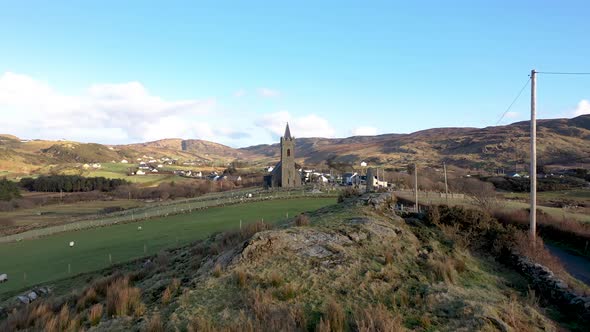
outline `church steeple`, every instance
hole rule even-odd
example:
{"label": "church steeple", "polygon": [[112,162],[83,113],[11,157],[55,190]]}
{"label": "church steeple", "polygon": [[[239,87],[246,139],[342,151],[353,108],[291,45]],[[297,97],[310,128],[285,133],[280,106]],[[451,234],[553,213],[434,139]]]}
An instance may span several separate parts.
{"label": "church steeple", "polygon": [[292,138],[291,135],[289,127],[289,125],[287,122],[284,136],[285,139],[290,139]]}

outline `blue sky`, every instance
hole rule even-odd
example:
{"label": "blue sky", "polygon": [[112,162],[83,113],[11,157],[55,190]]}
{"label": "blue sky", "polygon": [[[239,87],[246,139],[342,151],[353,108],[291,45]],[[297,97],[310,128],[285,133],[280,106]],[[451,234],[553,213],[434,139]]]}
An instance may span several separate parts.
{"label": "blue sky", "polygon": [[[590,5],[588,1],[540,1],[358,1],[102,1],[98,2],[40,1],[3,2],[0,12],[0,115],[7,120],[0,123],[0,132],[31,138],[59,138],[106,143],[127,143],[170,137],[209,139],[235,147],[274,142],[288,120],[295,136],[345,137],[355,134],[405,133],[435,127],[469,126],[480,127],[494,125],[525,82],[532,67],[544,71],[590,71]],[[569,117],[590,112],[590,76],[540,76],[538,83],[539,118]],[[526,119],[529,111],[528,89],[502,123]]]}

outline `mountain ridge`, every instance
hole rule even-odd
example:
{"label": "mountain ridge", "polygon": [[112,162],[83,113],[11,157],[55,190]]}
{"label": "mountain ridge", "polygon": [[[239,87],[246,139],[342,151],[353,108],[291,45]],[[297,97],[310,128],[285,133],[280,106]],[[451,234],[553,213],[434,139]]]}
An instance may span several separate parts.
{"label": "mountain ridge", "polygon": [[[311,165],[353,164],[364,160],[377,165],[395,164],[401,166],[416,162],[427,164],[440,164],[444,162],[467,168],[494,168],[527,163],[529,150],[529,121],[521,121],[506,125],[481,128],[469,127],[452,127],[432,128],[406,134],[391,133],[372,136],[354,136],[342,138],[296,138],[296,157],[299,163]],[[29,171],[45,164],[101,162],[107,162],[146,156],[161,157],[165,156],[186,160],[197,160],[207,162],[229,162],[236,159],[259,163],[272,163],[280,157],[279,143],[262,144],[239,148],[233,148],[222,144],[199,139],[167,138],[148,142],[116,145],[106,145],[95,143],[82,143],[70,141],[22,140],[14,135],[0,134],[0,169],[10,171]],[[537,120],[538,154],[540,164],[571,164],[575,163],[590,164],[590,115],[582,115],[574,118],[546,119]]]}

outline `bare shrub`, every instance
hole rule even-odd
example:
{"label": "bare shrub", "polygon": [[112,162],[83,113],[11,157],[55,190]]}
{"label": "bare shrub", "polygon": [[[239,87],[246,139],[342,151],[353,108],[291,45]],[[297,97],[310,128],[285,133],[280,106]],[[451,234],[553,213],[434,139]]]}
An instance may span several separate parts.
{"label": "bare shrub", "polygon": [[[316,327],[316,332],[331,332],[333,331],[332,329],[330,325],[330,321],[328,320],[324,320],[324,318],[322,317]],[[333,330],[335,331],[339,331],[337,330]]]}
{"label": "bare shrub", "polygon": [[308,216],[304,214],[299,214],[295,219],[295,225],[298,226],[306,226],[310,224],[310,221]]}
{"label": "bare shrub", "polygon": [[88,319],[90,323],[92,326],[97,325],[100,321],[102,317],[103,311],[103,305],[99,303],[100,304],[96,304],[91,307],[88,315]]}
{"label": "bare shrub", "polygon": [[461,192],[469,196],[475,205],[487,212],[492,212],[498,203],[494,185],[488,182],[482,181],[476,178],[459,178],[452,182],[452,187],[454,191]]}
{"label": "bare shrub", "polygon": [[360,195],[360,191],[358,189],[350,187],[348,187],[343,190],[340,193],[338,197],[338,202],[340,203],[344,201],[345,199],[353,197],[356,197]]}
{"label": "bare shrub", "polygon": [[404,330],[403,323],[401,317],[390,312],[383,304],[380,303],[375,306],[370,306],[366,308],[359,308],[356,310],[354,319],[358,332],[378,332],[382,331],[395,332]]}

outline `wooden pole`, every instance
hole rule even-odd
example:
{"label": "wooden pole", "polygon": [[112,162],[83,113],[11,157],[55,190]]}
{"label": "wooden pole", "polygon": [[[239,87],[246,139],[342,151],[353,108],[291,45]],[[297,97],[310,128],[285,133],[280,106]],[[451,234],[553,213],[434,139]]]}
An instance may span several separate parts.
{"label": "wooden pole", "polygon": [[536,72],[533,68],[531,71],[531,110],[530,133],[530,170],[529,174],[530,178],[530,237],[535,245],[536,227],[536,199],[537,173],[536,166],[537,162],[536,151]]}
{"label": "wooden pole", "polygon": [[415,211],[418,212],[419,212],[418,192],[418,185],[417,168],[417,164],[416,162],[414,166],[415,184]]}
{"label": "wooden pole", "polygon": [[446,163],[443,163],[444,175],[445,187],[446,199],[448,203],[448,189],[447,174]]}

